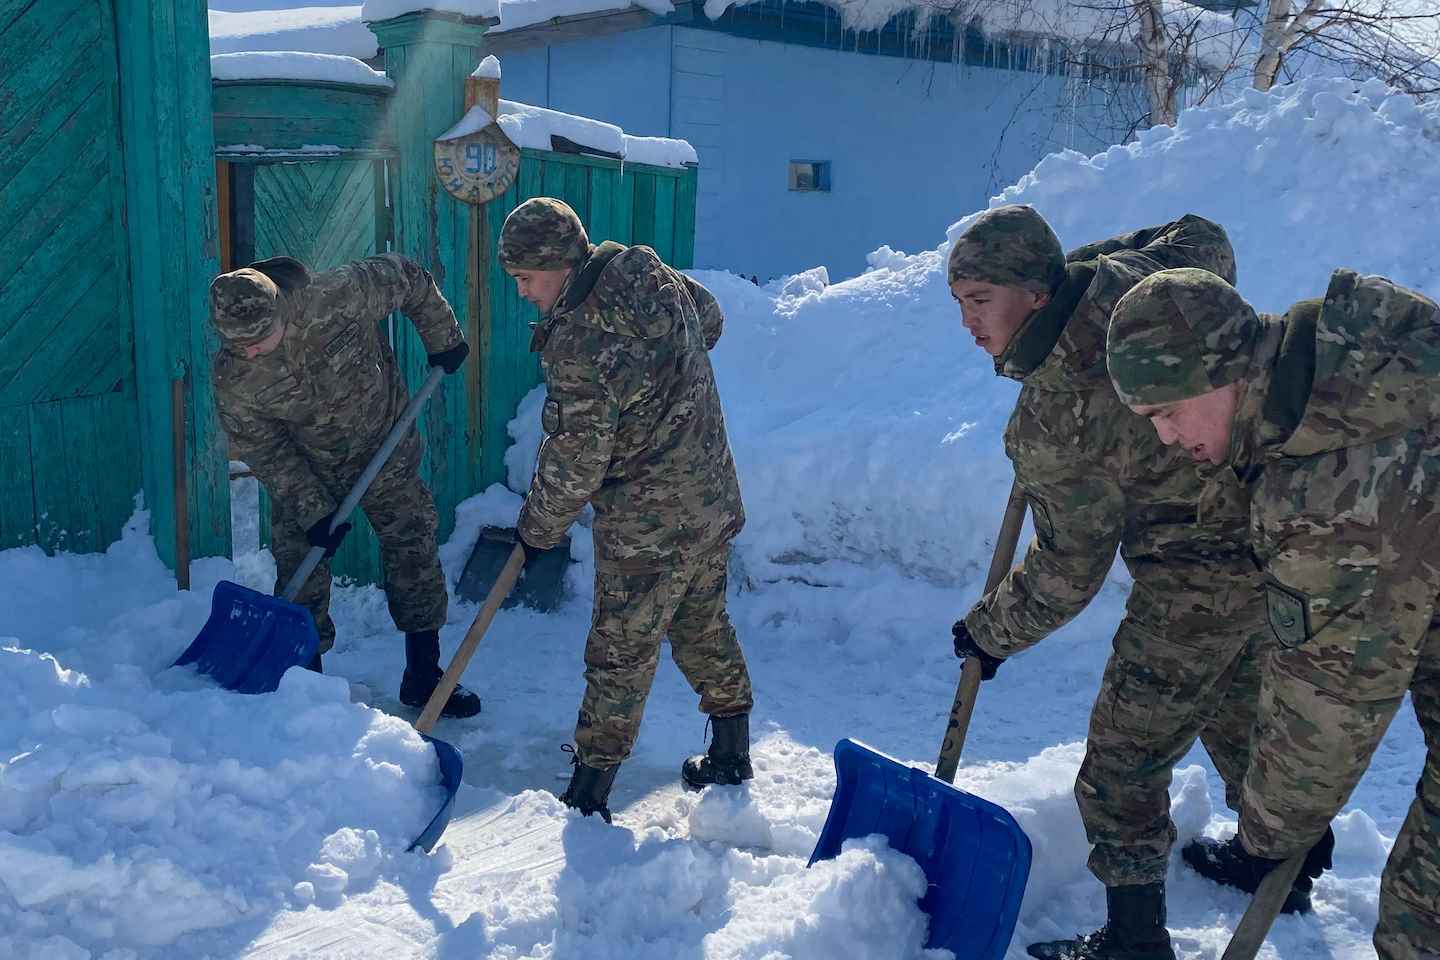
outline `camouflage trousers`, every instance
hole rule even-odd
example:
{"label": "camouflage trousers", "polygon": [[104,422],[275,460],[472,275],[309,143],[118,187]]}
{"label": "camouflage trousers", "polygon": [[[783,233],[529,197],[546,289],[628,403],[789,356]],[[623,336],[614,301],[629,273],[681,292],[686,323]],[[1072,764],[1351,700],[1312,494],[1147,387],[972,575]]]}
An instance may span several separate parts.
{"label": "camouflage trousers", "polygon": [[1240,785],[1245,774],[1262,675],[1262,660],[1273,644],[1266,626],[1264,601],[1255,570],[1165,566],[1138,573],[1090,719],[1086,752],[1074,789],[1092,851],[1088,863],[1093,874],[1108,887],[1163,881],[1177,832],[1169,812],[1169,789],[1173,768],[1199,737],[1225,783],[1228,802],[1238,810]]}
{"label": "camouflage trousers", "polygon": [[609,768],[627,759],[637,738],[644,708],[659,661],[661,642],[668,635],[673,658],[689,684],[700,697],[699,710],[705,714],[720,717],[749,713],[754,700],[746,662],[726,609],[729,544],[705,556],[662,572],[638,574],[597,572],[593,616],[585,653],[587,683],[574,736],[578,760],[592,767]]}
{"label": "camouflage trousers", "polygon": [[[420,443],[405,441],[400,445],[362,498],[361,507],[379,539],[388,609],[397,628],[406,633],[440,628],[445,622],[449,600],[438,554],[437,532],[438,518],[432,495],[419,476]],[[311,548],[304,530],[282,501],[271,500],[271,548],[277,563],[277,591],[283,587]],[[332,649],[336,631],[329,610],[331,587],[331,562],[323,559],[302,587],[295,601],[310,610],[319,634],[319,653]],[[358,475],[354,477],[322,477],[337,505]]]}
{"label": "camouflage trousers", "polygon": [[[1259,855],[1280,859],[1313,844],[1348,799],[1403,700],[1403,687],[1398,696],[1375,700],[1347,698],[1306,679],[1305,646],[1277,650],[1264,680],[1254,760],[1244,785],[1240,833],[1246,847]],[[1412,703],[1426,742],[1427,752],[1416,793],[1381,878],[1379,916],[1373,942],[1380,960],[1440,960],[1440,618],[1418,628],[1424,642],[1396,644],[1389,654],[1408,678]],[[1433,618],[1434,600],[1422,614]],[[1308,643],[1323,642],[1323,630]]]}

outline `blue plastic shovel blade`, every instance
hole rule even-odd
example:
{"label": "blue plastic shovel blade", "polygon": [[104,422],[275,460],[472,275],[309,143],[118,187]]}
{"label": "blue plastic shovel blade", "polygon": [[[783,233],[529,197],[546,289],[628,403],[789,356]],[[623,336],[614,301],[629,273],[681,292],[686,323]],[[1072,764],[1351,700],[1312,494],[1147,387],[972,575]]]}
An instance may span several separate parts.
{"label": "blue plastic shovel blade", "polygon": [[838,856],[844,840],[881,833],[893,848],[917,860],[930,885],[919,905],[930,918],[928,947],[951,950],[959,960],[1002,960],[1013,934],[1031,864],[1031,842],[1010,814],[1002,808],[852,740],[843,738],[835,748],[837,786],[826,822],[809,864]]}
{"label": "blue plastic shovel blade", "polygon": [[197,637],[177,661],[176,665],[194,664],[200,673],[209,676],[223,688],[243,693],[263,693],[275,690],[286,670],[293,666],[307,664],[314,658],[319,640],[310,614],[306,609],[282,598],[261,593],[229,581],[220,581],[213,592],[211,615]]}
{"label": "blue plastic shovel blade", "polygon": [[456,796],[463,778],[463,756],[454,746],[446,742],[421,734],[426,741],[432,744],[436,752],[441,774],[441,784],[447,794],[439,810],[407,851],[422,849],[427,853],[431,852],[451,820]]}

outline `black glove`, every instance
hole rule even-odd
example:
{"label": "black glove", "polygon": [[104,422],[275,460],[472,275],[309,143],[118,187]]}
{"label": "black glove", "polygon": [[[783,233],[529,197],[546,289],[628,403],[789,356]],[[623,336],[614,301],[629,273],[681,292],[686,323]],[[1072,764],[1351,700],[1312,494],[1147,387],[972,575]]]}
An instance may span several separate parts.
{"label": "black glove", "polygon": [[963,620],[959,620],[952,627],[955,655],[960,658],[975,657],[981,662],[983,680],[993,679],[1000,665],[1005,662],[1005,658],[995,657],[981,649],[969,632]]}
{"label": "black glove", "polygon": [[330,526],[334,517],[333,511],[307,529],[307,539],[311,546],[324,548],[324,558],[328,559],[334,556],[345,537],[352,528],[352,523],[346,522],[341,524],[331,533]]}
{"label": "black glove", "polygon": [[434,353],[428,354],[427,359],[430,366],[441,366],[447,374],[453,374],[462,366],[470,351],[467,341],[462,340],[454,346],[445,350]]}

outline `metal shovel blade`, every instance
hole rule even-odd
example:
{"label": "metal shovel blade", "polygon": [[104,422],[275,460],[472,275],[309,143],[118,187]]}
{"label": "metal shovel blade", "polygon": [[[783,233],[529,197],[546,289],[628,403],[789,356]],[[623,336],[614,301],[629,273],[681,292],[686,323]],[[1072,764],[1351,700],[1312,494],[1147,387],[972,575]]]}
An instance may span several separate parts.
{"label": "metal shovel blade", "polygon": [[214,589],[210,617],[193,642],[176,662],[176,666],[194,664],[199,673],[209,676],[223,688],[246,694],[266,693],[276,689],[283,674],[292,666],[309,664],[318,649],[319,639],[310,614],[305,608],[282,598],[261,593],[230,581],[220,581]]}
{"label": "metal shovel blade", "polygon": [[809,864],[839,855],[844,840],[878,834],[885,836],[892,848],[913,858],[925,872],[929,887],[919,906],[930,917],[928,948],[950,949],[960,960],[1002,960],[1013,934],[1031,864],[1031,843],[1014,818],[1002,808],[850,739],[841,739],[835,749],[837,784],[829,814]]}
{"label": "metal shovel blade", "polygon": [[[502,604],[505,610],[520,604],[544,613],[556,608],[564,598],[564,579],[570,563],[570,540],[567,535],[557,546],[544,551],[526,566],[523,577]],[[456,595],[472,602],[483,602],[505,566],[517,541],[516,531],[512,528],[489,526],[482,528],[476,544],[456,586]]]}

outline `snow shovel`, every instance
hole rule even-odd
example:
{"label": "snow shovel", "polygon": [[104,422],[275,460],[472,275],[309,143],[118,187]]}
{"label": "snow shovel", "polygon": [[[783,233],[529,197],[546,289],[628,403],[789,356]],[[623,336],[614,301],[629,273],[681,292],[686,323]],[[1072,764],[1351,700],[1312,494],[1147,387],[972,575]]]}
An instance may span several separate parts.
{"label": "snow shovel", "polygon": [[[981,680],[981,664],[976,658],[966,658],[934,776],[848,738],[835,746],[837,784],[829,813],[809,864],[839,855],[844,840],[878,834],[886,836],[892,848],[915,859],[927,876],[928,889],[919,906],[930,916],[928,948],[949,950],[967,960],[1001,960],[1012,938],[1032,859],[1030,841],[1013,817],[1001,807],[952,786]],[[1013,485],[985,587],[988,595],[1010,569],[1027,505],[1018,483]]]}
{"label": "snow shovel", "polygon": [[[262,693],[275,690],[287,668],[311,662],[318,647],[318,635],[308,610],[292,601],[324,555],[323,547],[312,547],[279,596],[270,596],[229,581],[218,582],[212,596],[212,613],[194,641],[174,665],[194,664],[199,673],[212,677],[221,687],[241,693]],[[336,511],[331,526],[332,533],[348,517],[417,417],[420,409],[445,375],[442,367],[433,367],[425,383],[415,394],[377,452]]]}
{"label": "snow shovel", "polygon": [[[564,598],[564,578],[570,564],[570,538],[565,535],[557,546],[541,552],[526,566],[524,578],[502,604],[503,609],[523,604],[540,612],[549,612],[556,608]],[[456,586],[456,595],[476,603],[485,599],[510,558],[517,536],[514,528],[486,526],[482,530]]]}
{"label": "snow shovel", "polygon": [[1279,864],[1259,884],[1251,904],[1245,912],[1222,956],[1222,960],[1254,960],[1303,866],[1309,850],[1305,849]]}
{"label": "snow shovel", "polygon": [[463,758],[453,746],[430,736],[444,706],[453,692],[496,613],[513,588],[525,563],[525,550],[516,542],[506,562],[450,664],[437,684],[414,726],[424,738],[434,744],[440,760],[442,782],[447,792],[447,797],[441,808],[409,849],[431,851],[450,822],[455,798],[463,775]]}

